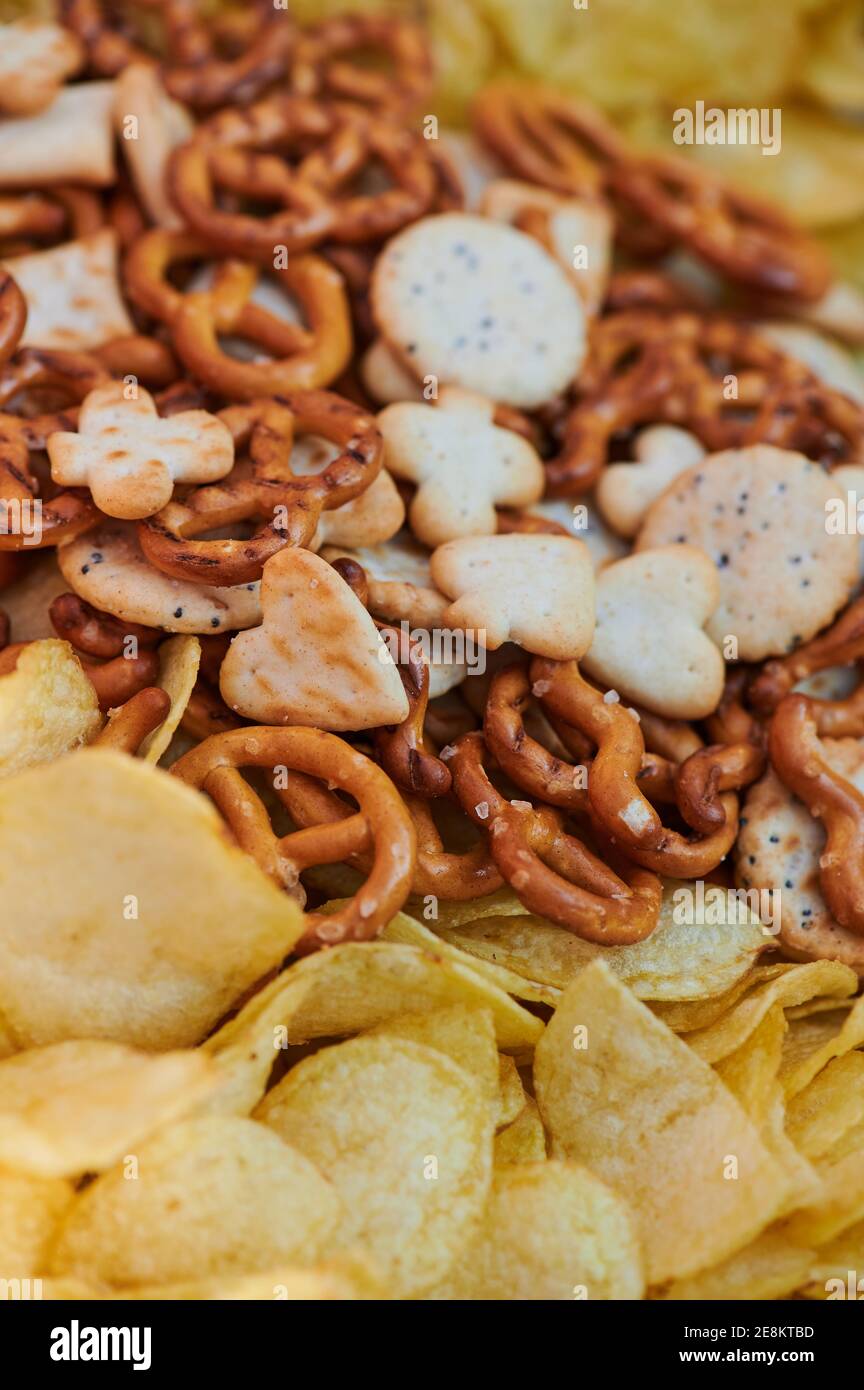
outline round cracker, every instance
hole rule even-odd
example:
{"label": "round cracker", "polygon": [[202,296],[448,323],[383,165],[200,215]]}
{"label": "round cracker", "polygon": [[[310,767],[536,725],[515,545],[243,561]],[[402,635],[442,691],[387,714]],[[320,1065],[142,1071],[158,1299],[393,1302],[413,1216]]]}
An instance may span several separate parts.
{"label": "round cracker", "polygon": [[393,349],[418,380],[430,375],[440,382],[457,384],[499,401],[526,408],[539,406],[563,390],[575,378],[585,354],[585,315],[579,296],[563,270],[534,239],[508,226],[461,212],[423,218],[391,240],[376,264],[372,284],[372,307],[379,328]]}

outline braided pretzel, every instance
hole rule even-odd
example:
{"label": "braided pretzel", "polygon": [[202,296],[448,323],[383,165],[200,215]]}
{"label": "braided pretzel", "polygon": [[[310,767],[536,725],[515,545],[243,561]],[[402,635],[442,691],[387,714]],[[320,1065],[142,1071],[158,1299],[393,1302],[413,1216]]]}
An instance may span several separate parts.
{"label": "braided pretzel", "polygon": [[450,761],[456,795],[463,808],[479,827],[488,828],[490,852],[499,870],[528,909],[555,922],[587,940],[605,944],[627,944],[647,938],[656,924],[661,896],[660,880],[653,874],[630,866],[621,877],[594,855],[577,838],[562,831],[560,814],[547,806],[532,808],[530,802],[512,804],[495,789],[484,767],[484,744],[482,734],[468,733],[457,741]]}
{"label": "braided pretzel", "polygon": [[[194,107],[207,109],[231,102],[248,102],[283,76],[297,30],[286,12],[274,9],[269,0],[254,0],[247,15],[200,17],[195,0],[139,0],[144,9],[162,11],[168,59],[163,70],[164,82],[174,98]],[[151,55],[126,33],[126,26],[109,13],[114,8],[100,0],[61,0],[62,21],[85,43],[90,69],[100,76],[114,77],[131,62],[149,59]]]}
{"label": "braided pretzel", "polygon": [[805,696],[792,694],[782,699],[771,721],[769,732],[769,750],[772,764],[784,785],[806,805],[811,814],[823,822],[827,843],[820,859],[820,883],[825,902],[839,925],[855,933],[864,934],[864,798],[854,785],[831,768],[822,750],[812,703]]}
{"label": "braided pretzel", "polygon": [[[768,661],[750,685],[747,696],[754,708],[763,713],[772,713],[798,682],[823,670],[864,660],[864,596],[852,602],[838,620],[822,634],[784,657]],[[841,700],[823,700],[810,696],[811,707],[820,735],[835,737],[864,735],[864,679],[852,694]]]}
{"label": "braided pretzel", "polygon": [[[376,15],[348,14],[325,20],[302,34],[293,56],[290,78],[292,90],[307,97],[356,103],[368,108],[397,115],[415,108],[431,89],[433,73],[429,50],[422,28],[403,18]],[[346,56],[359,49],[389,56],[392,70],[386,73],[346,62]]]}
{"label": "braided pretzel", "polygon": [[[228,109],[211,118],[171,155],[166,176],[172,199],[190,227],[217,250],[268,264],[273,263],[274,247],[283,246],[290,252],[307,249],[327,238],[348,243],[379,240],[425,213],[438,190],[438,179],[415,134],[375,117],[328,109],[302,97],[282,95],[241,110]],[[338,197],[339,189],[365,166],[371,157],[384,164],[395,186],[380,193]],[[247,198],[279,203],[282,211],[264,218],[220,208],[216,198],[219,187]],[[296,169],[272,149],[300,142],[306,151]]]}
{"label": "braided pretzel", "polygon": [[[374,937],[401,907],[409,892],[416,855],[415,827],[391,781],[377,765],[337,736],[316,729],[251,727],[213,736],[178,760],[170,770],[189,784],[207,791],[227,820],[241,847],[253,856],[265,873],[282,885],[296,883],[299,873],[315,864],[341,862],[359,843],[372,845],[374,856],[368,878],[348,905],[332,916],[311,913],[300,949],[306,951],[348,940],[366,940]],[[302,828],[280,838],[271,830],[265,808],[237,769],[251,766],[271,769],[280,765],[340,787],[357,801],[359,810],[338,823]]]}
{"label": "braided pretzel", "polygon": [[[232,585],[251,582],[261,577],[265,561],[287,545],[308,546],[323,511],[338,507],[362,493],[381,469],[383,443],[372,419],[342,398],[323,392],[299,392],[293,395],[226,410],[219,414],[231,431],[237,446],[247,442],[254,475],[194,489],[182,503],[173,501],[137,528],[146,559],[171,576],[209,584]],[[320,435],[343,450],[320,474],[295,476],[290,469],[290,457],[295,432]],[[248,540],[196,540],[202,533],[253,519],[270,518]]]}
{"label": "braided pretzel", "polygon": [[[174,348],[188,370],[213,390],[230,398],[247,400],[288,391],[326,386],[341,373],[351,358],[352,340],[349,306],[341,276],[322,259],[312,255],[294,256],[287,267],[272,272],[290,295],[298,300],[309,328],[287,322],[250,300],[260,272],[245,262],[223,262],[217,269],[211,289],[183,295],[171,285],[167,276],[174,265],[192,259],[208,259],[209,249],[205,238],[153,229],[136,241],[129,252],[123,269],[130,298],[142,310],[170,327]],[[218,337],[229,334],[251,341],[277,359],[269,362],[241,362],[221,350]]]}

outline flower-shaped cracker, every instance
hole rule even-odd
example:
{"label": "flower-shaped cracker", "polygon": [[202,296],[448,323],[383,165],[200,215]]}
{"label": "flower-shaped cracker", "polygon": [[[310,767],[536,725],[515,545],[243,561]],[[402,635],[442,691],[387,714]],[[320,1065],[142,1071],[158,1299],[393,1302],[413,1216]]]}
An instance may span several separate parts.
{"label": "flower-shaped cracker", "polygon": [[524,507],[542,497],[544,478],[542,463],[534,448],[523,437],[494,424],[495,404],[479,394],[456,387],[444,387],[436,406],[407,402],[388,406],[378,417],[378,424],[384,436],[386,465],[392,473],[419,485],[410,508],[410,526],[421,541],[432,547],[458,537],[495,534],[497,526],[495,506]]}
{"label": "flower-shaped cracker", "polygon": [[671,425],[655,425],[642,431],[635,442],[633,463],[612,463],[603,470],[597,485],[597,502],[604,517],[617,533],[626,537],[634,537],[638,531],[649,507],[676,477],[704,457],[705,451],[696,437],[687,431]]}
{"label": "flower-shaped cracker", "polygon": [[98,507],[107,515],[123,519],[137,519],[153,515],[171,500],[175,481],[202,484],[222,478],[233,468],[234,450],[232,435],[223,421],[203,410],[185,411],[164,419],[159,417],[154,400],[144,388],[136,388],[134,398],[127,399],[128,387],[119,381],[95,389],[86,397],[79,414],[78,433],[58,432],[49,436],[47,443],[53,479],[63,486],[88,486]]}

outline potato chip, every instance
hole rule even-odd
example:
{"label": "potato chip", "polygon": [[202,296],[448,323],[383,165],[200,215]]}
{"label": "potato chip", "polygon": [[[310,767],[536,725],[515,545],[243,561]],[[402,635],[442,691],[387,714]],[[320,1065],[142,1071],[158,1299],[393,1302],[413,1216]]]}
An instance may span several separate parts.
{"label": "potato chip", "polygon": [[731,987],[722,993],[705,1000],[674,1002],[665,1003],[661,1001],[651,1004],[652,1012],[677,1033],[686,1034],[709,1026],[728,1013],[735,1003],[758,985],[794,970],[795,966],[788,963],[776,963],[762,966],[757,965]]}
{"label": "potato chip", "polygon": [[[304,929],[297,905],[274,887],[248,856],[228,843],[220,819],[207,799],[167,774],[122,753],[93,748],[0,781],[0,1012],[20,1048],[80,1037],[106,1038],[155,1050],[194,1045],[249,988],[285,956]],[[46,872],[46,846],[50,846],[50,872]]]}
{"label": "potato chip", "polygon": [[567,1156],[601,1174],[632,1204],[645,1248],[649,1283],[683,1277],[722,1260],[753,1238],[769,1223],[784,1198],[786,1181],[745,1112],[709,1066],[658,1020],[599,959],[587,966],[568,988],[536,1049],[535,1082],[538,1105],[553,1142],[553,1154]]}
{"label": "potato chip", "polygon": [[455,940],[450,940],[447,933],[434,931],[406,912],[399,912],[386,926],[381,935],[383,939],[412,944],[466,967],[473,972],[481,975],[506,992],[522,999],[554,1005],[560,996],[560,990],[525,978],[497,961],[493,961],[461,947]]}
{"label": "potato chip", "polygon": [[800,1004],[804,999],[819,994],[840,998],[854,993],[858,986],[857,976],[852,969],[835,961],[822,960],[796,966],[789,971],[757,986],[712,1025],[689,1032],[686,1037],[687,1044],[705,1061],[717,1062],[743,1044],[774,1004]]}
{"label": "potato chip", "polygon": [[31,643],[20,652],[15,669],[0,678],[0,776],[5,777],[36,764],[49,762],[66,752],[90,741],[100,729],[103,722],[94,688],[69,644],[56,638]]}
{"label": "potato chip", "polygon": [[357,1254],[308,1267],[282,1266],[251,1274],[229,1274],[177,1283],[147,1285],[113,1294],[76,1280],[55,1278],[42,1281],[42,1297],[46,1300],[153,1301],[335,1301],[384,1300],[389,1297],[386,1288],[369,1262]]}
{"label": "potato chip", "polygon": [[682,924],[675,921],[677,882],[666,882],[657,926],[648,938],[632,945],[604,946],[591,943],[543,919],[532,915],[500,917],[492,915],[457,927],[440,927],[441,935],[453,944],[526,977],[563,990],[590,960],[601,957],[638,997],[649,1000],[679,1000],[699,999],[719,994],[744,977],[768,942],[758,918],[748,910],[741,914],[745,919],[717,925]]}
{"label": "potato chip", "polygon": [[724,1261],[688,1278],[673,1281],[652,1291],[649,1297],[665,1301],[718,1301],[767,1300],[781,1298],[796,1290],[809,1278],[813,1254],[810,1250],[795,1243],[779,1232],[768,1231]]}
{"label": "potato chip", "polygon": [[802,1291],[808,1297],[819,1297],[827,1300],[850,1299],[861,1301],[864,1296],[864,1219],[844,1231],[815,1252],[810,1274],[814,1282]]}
{"label": "potato chip", "polygon": [[237,1117],[206,1117],[179,1123],[160,1132],[78,1194],[61,1227],[50,1263],[50,1273],[117,1288],[252,1273],[287,1263],[313,1261],[340,1219],[340,1201],[333,1186],[304,1155],[261,1124]]}
{"label": "potato chip", "polygon": [[864,110],[864,46],[861,33],[861,9],[859,0],[846,0],[821,18],[811,31],[810,41],[804,54],[803,69],[799,79],[803,88],[828,106],[858,112]]}
{"label": "potato chip", "polygon": [[[511,888],[507,885],[483,897],[463,901],[439,900],[437,904],[437,917],[434,924],[436,932],[454,929],[472,921],[489,917],[530,915]],[[410,899],[406,906],[409,913],[419,912],[423,904]]]}
{"label": "potato chip", "polygon": [[0,1301],[28,1296],[15,1281],[27,1280],[43,1271],[49,1247],[57,1226],[73,1199],[74,1192],[71,1183],[60,1179],[34,1177],[0,1168]]}
{"label": "potato chip", "polygon": [[255,1114],[329,1174],[343,1201],[343,1215],[327,1249],[337,1254],[358,1247],[369,1253],[396,1297],[418,1295],[444,1277],[465,1246],[485,1204],[490,1182],[493,1121],[482,1086],[472,1083],[464,1071],[441,1052],[406,1039],[363,1037],[324,1050],[298,1064],[267,1096]]}
{"label": "potato chip", "polygon": [[490,73],[495,55],[494,40],[470,0],[430,0],[425,10],[437,80],[435,92],[434,110],[440,121],[464,121],[469,99]]}
{"label": "potato chip", "polygon": [[864,1218],[864,1125],[859,1124],[844,1134],[814,1165],[820,1182],[818,1191],[786,1220],[783,1228],[792,1238],[803,1243],[821,1246]]}
{"label": "potato chip", "polygon": [[750,1118],[758,1125],[765,1119],[777,1093],[777,1079],[787,1023],[781,1004],[774,1004],[768,1011],[760,1023],[741,1046],[719,1061],[715,1067],[717,1073],[732,1092]]}
{"label": "potato chip", "polygon": [[512,1057],[499,1055],[498,1084],[499,1105],[497,1123],[498,1127],[508,1124],[516,1118],[524,1107],[526,1098],[517,1067]]}
{"label": "potato chip", "polygon": [[494,1025],[491,1010],[458,1006],[452,1008],[399,1016],[376,1026],[366,1035],[404,1038],[429,1046],[449,1057],[483,1090],[495,1125],[501,1123],[501,1093],[499,1083],[499,1059],[495,1043]]}
{"label": "potato chip", "polygon": [[810,1083],[790,1098],[786,1115],[786,1126],[790,1139],[803,1154],[812,1159],[822,1157],[849,1131],[864,1120],[864,1052],[850,1052],[829,1062]]}
{"label": "potato chip", "polygon": [[26,1051],[0,1062],[0,1165],[43,1177],[69,1177],[108,1168],[156,1128],[178,1118],[213,1087],[219,1071],[212,1059],[197,1050],[157,1054],[140,1052],[118,1043],[95,1041],[69,1041]]}
{"label": "potato chip", "polygon": [[508,1125],[496,1134],[493,1149],[494,1166],[543,1162],[546,1158],[546,1138],[539,1110],[533,1098],[527,1096],[520,1114]]}
{"label": "potato chip", "polygon": [[201,655],[201,646],[197,637],[186,635],[176,635],[161,644],[158,650],[160,670],[157,684],[168,693],[171,703],[169,711],[161,725],[145,738],[139,749],[139,755],[149,762],[158,763],[168,747],[184,713],[196,682]]}
{"label": "potato chip", "polygon": [[787,1098],[797,1095],[833,1058],[841,1056],[864,1044],[864,996],[856,1000],[848,1013],[828,1013],[795,1023],[790,1028],[790,1045],[785,1046],[780,1071],[781,1078]]}

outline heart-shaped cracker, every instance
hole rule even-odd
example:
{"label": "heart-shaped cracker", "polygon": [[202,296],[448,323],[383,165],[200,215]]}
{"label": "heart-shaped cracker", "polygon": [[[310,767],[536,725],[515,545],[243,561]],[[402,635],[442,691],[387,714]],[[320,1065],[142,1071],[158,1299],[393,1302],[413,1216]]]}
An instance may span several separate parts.
{"label": "heart-shaped cracker", "polygon": [[77,71],[83,63],[84,51],[79,38],[56,23],[37,19],[20,19],[10,23],[0,24],[0,112],[12,115],[30,115],[43,110],[54,100],[65,79]]}
{"label": "heart-shaped cracker", "polygon": [[261,584],[263,624],[234,638],[220,671],[220,690],[228,706],[261,724],[311,726],[335,732],[353,731],[398,723],[407,717],[410,708],[399,673],[369,614],[337,572],[313,552],[286,547],[266,563]]}
{"label": "heart-shaped cracker", "polygon": [[111,186],[115,178],[113,116],[114,84],[108,80],[71,85],[61,90],[48,107],[36,115],[7,119],[0,123],[0,188],[37,188],[45,184],[70,183],[101,187]]}
{"label": "heart-shaped cracker", "polygon": [[495,404],[481,395],[455,387],[443,387],[436,406],[408,402],[391,405],[378,415],[378,424],[384,437],[386,463],[391,472],[418,485],[408,513],[411,527],[418,538],[431,548],[458,537],[494,534],[497,528],[496,506],[525,507],[543,496],[544,474],[541,459],[530,443],[519,435],[494,424]]}
{"label": "heart-shaped cracker", "polygon": [[597,623],[594,639],[582,662],[585,672],[617,691],[621,696],[663,716],[676,719],[704,718],[715,709],[723,689],[725,666],[722,654],[702,629],[719,603],[720,588],[716,570],[708,555],[691,545],[671,545],[625,557],[603,569],[597,577],[596,612]]}
{"label": "heart-shaped cracker", "polygon": [[28,317],[20,345],[74,351],[99,347],[112,339],[130,334],[135,330],[119,291],[116,233],[109,227],[78,240],[61,244],[52,249],[11,259],[4,263],[27,299]]}
{"label": "heart-shaped cracker", "polygon": [[169,199],[165,175],[168,159],[173,149],[192,134],[194,123],[185,108],[169,96],[161,82],[156,67],[145,63],[133,63],[124,69],[115,83],[114,116],[120,142],[137,193],[153,223],[169,229],[182,229],[183,221]]}
{"label": "heart-shaped cracker", "polygon": [[80,409],[77,433],[57,432],[49,436],[47,443],[53,480],[66,488],[88,486],[98,507],[108,516],[130,520],[151,516],[171,500],[175,482],[204,483],[221,479],[231,471],[234,459],[233,437],[224,422],[204,410],[189,410],[160,419],[153,397],[138,386],[130,399],[124,382],[114,382],[90,391]]}
{"label": "heart-shaped cracker", "polygon": [[597,502],[604,517],[617,533],[628,538],[636,535],[649,507],[673,480],[704,457],[705,449],[694,435],[675,426],[657,425],[641,431],[635,442],[633,463],[613,463],[603,470],[596,489]]}
{"label": "heart-shaped cracker", "polygon": [[444,620],[449,627],[473,631],[479,643],[492,651],[510,640],[535,654],[559,660],[579,659],[590,645],[594,629],[594,573],[589,550],[581,541],[562,536],[539,534],[510,534],[454,540],[436,549],[431,560],[431,575],[438,588],[454,600],[444,613]]}

